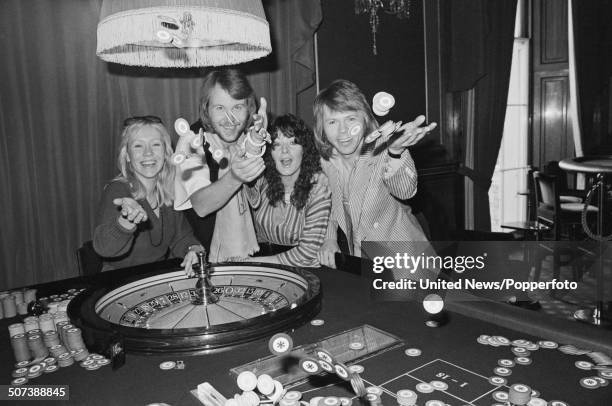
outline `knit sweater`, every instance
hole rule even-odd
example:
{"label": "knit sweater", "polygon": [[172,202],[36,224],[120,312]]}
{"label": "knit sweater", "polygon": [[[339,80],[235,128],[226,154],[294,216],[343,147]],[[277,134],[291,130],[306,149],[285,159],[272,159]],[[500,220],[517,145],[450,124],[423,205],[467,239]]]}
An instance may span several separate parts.
{"label": "knit sweater", "polygon": [[128,230],[119,224],[118,219],[121,215],[121,208],[113,204],[113,200],[117,198],[132,197],[129,185],[125,182],[114,180],[105,187],[99,204],[97,220],[93,238],[94,249],[104,260],[103,270],[108,270],[122,268],[159,261],[168,258],[169,251],[173,257],[183,257],[187,252],[189,246],[199,244],[194,235],[187,221],[181,212],[174,211],[171,206],[161,206],[158,218],[146,199],[136,200],[146,212],[148,221],[138,224],[133,230]]}

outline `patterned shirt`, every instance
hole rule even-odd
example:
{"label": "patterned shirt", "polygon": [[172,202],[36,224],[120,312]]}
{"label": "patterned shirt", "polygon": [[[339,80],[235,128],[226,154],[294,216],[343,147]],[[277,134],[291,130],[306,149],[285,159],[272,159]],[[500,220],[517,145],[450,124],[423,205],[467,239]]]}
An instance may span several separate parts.
{"label": "patterned shirt", "polygon": [[254,211],[254,221],[258,241],[295,247],[276,256],[281,264],[305,267],[319,267],[317,255],[324,241],[331,209],[331,197],[326,176],[322,173],[317,175],[316,182],[312,188],[306,205],[299,211],[292,203],[278,202],[276,207],[272,206],[266,194],[268,184],[262,176],[253,187],[246,188],[246,193]]}

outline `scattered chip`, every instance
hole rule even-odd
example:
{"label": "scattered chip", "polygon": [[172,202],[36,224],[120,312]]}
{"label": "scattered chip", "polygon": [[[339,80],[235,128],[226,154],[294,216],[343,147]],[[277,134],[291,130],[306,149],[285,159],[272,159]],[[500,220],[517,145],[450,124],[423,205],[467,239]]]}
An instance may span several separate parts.
{"label": "scattered chip", "polygon": [[609,384],[608,380],[598,376],[591,377],[598,381],[600,385],[600,387],[605,387],[609,385]]}
{"label": "scattered chip", "polygon": [[502,359],[498,360],[498,365],[503,367],[510,368],[514,366],[515,366],[515,362],[511,360],[507,359]]}
{"label": "scattered chip", "polygon": [[527,357],[516,357],[515,359],[515,363],[521,365],[530,365],[532,362],[531,358]]}
{"label": "scattered chip", "polygon": [[322,369],[326,371],[327,372],[334,372],[334,368],[333,368],[332,364],[328,363],[328,362],[321,359],[318,362]]}
{"label": "scattered chip", "polygon": [[538,345],[542,348],[549,349],[554,349],[558,348],[559,345],[555,342],[553,341],[549,341],[545,340],[543,341],[538,341]]}
{"label": "scattered chip", "polygon": [[512,370],[509,369],[504,367],[497,367],[494,369],[494,373],[497,375],[502,376],[508,376],[512,374]]}
{"label": "scattered chip", "polygon": [[306,357],[300,360],[300,366],[306,373],[311,374],[317,374],[320,372],[321,368],[318,362],[314,358],[308,357]]}
{"label": "scattered chip", "polygon": [[612,369],[607,369],[605,370],[599,370],[598,372],[598,376],[608,380],[612,380]]}
{"label": "scattered chip", "polygon": [[302,393],[298,391],[292,390],[294,391],[288,391],[284,396],[285,400],[286,399],[297,401],[301,399],[302,395]]}
{"label": "scattered chip", "polygon": [[503,402],[502,403],[507,401],[509,397],[508,393],[503,391],[494,391],[492,395],[493,399],[499,402]]}
{"label": "scattered chip", "polygon": [[319,359],[331,364],[335,361],[334,360],[333,356],[329,352],[324,349],[316,349],[315,353]]}
{"label": "scattered chip", "polygon": [[570,406],[567,403],[559,400],[551,400],[550,402],[549,400],[548,406]]}
{"label": "scattered chip", "polygon": [[596,389],[600,387],[600,382],[592,377],[586,377],[579,380],[581,386],[588,389]]}
{"label": "scattered chip", "polygon": [[360,350],[364,348],[364,344],[360,342],[352,342],[349,344],[349,348],[353,350]]}
{"label": "scattered chip", "polygon": [[20,377],[11,381],[11,385],[22,385],[28,382],[28,379],[24,377]]}
{"label": "scattered chip", "polygon": [[493,376],[488,379],[489,383],[490,383],[496,386],[503,386],[507,384],[507,380],[505,378],[498,376]]}
{"label": "scattered chip", "polygon": [[416,385],[416,390],[422,393],[431,393],[435,390],[434,389],[430,384],[426,383],[423,382]]}
{"label": "scattered chip", "polygon": [[334,369],[337,375],[341,378],[345,380],[348,380],[350,374],[348,369],[344,364],[340,363],[336,363],[335,365],[334,363]]}
{"label": "scattered chip", "polygon": [[416,348],[410,348],[405,350],[405,354],[412,357],[420,356],[422,353],[422,351],[420,349]]}
{"label": "scattered chip", "polygon": [[283,355],[289,352],[293,349],[293,341],[291,337],[287,334],[283,333],[277,333],[270,338],[268,345],[269,349],[271,353],[278,356]]}
{"label": "scattered chip", "polygon": [[[176,362],[172,361],[165,361],[161,363],[160,362],[159,368],[163,370],[167,370],[174,369],[176,365]],[[92,357],[93,360],[96,360],[94,359],[96,358]]]}
{"label": "scattered chip", "polygon": [[351,406],[352,404],[352,400],[350,398],[346,397],[341,397],[339,398],[341,406]]}
{"label": "scattered chip", "polygon": [[253,391],[257,386],[258,381],[257,377],[253,372],[249,371],[243,371],[238,375],[237,380],[237,384],[239,388],[243,391]]}
{"label": "scattered chip", "polygon": [[370,386],[366,388],[366,392],[378,395],[382,395],[383,391],[380,387],[374,386]]}
{"label": "scattered chip", "polygon": [[324,324],[324,320],[322,319],[314,319],[311,321],[311,325],[316,326],[320,326]]}
{"label": "scattered chip", "polygon": [[436,381],[431,381],[430,384],[433,388],[440,391],[444,391],[448,389],[448,384],[442,381],[440,381],[434,380]]}
{"label": "scattered chip", "polygon": [[348,367],[350,372],[360,374],[364,372],[364,368],[362,365],[356,364]]}
{"label": "scattered chip", "polygon": [[575,364],[576,367],[583,370],[591,370],[594,365],[590,362],[586,361],[576,361]]}
{"label": "scattered chip", "polygon": [[446,406],[446,403],[439,400],[430,400],[425,403],[425,406]]}
{"label": "scattered chip", "polygon": [[426,311],[430,314],[436,314],[443,310],[444,302],[440,295],[436,294],[429,294],[424,298],[423,302],[423,306]]}
{"label": "scattered chip", "polygon": [[531,398],[528,404],[528,406],[545,406],[550,405],[543,399],[535,397],[534,397],[532,398]]}
{"label": "scattered chip", "polygon": [[56,372],[59,368],[59,366],[57,365],[49,365],[45,368],[44,373],[49,373]]}
{"label": "scattered chip", "polygon": [[273,393],[275,388],[275,384],[273,379],[272,379],[270,375],[264,374],[258,376],[257,384],[256,388],[260,391],[259,392],[267,396]]}

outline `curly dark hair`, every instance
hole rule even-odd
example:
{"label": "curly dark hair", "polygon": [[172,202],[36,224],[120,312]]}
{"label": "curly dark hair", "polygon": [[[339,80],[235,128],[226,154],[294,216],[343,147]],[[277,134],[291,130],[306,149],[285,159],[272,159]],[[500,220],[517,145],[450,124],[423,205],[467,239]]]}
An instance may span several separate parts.
{"label": "curly dark hair", "polygon": [[[269,131],[273,142],[278,136],[279,132],[289,138],[294,137],[296,142],[303,147],[302,161],[300,167],[300,171],[292,192],[290,202],[299,210],[305,207],[307,201],[311,190],[316,180],[316,175],[322,171],[320,163],[320,156],[314,142],[314,135],[312,129],[308,127],[303,120],[291,114],[287,114],[282,116],[277,117],[272,124]],[[272,148],[267,148],[264,158],[266,166],[264,176],[268,184],[267,196],[272,206],[276,207],[278,202],[282,202],[284,197],[285,190],[281,178],[271,154]]]}

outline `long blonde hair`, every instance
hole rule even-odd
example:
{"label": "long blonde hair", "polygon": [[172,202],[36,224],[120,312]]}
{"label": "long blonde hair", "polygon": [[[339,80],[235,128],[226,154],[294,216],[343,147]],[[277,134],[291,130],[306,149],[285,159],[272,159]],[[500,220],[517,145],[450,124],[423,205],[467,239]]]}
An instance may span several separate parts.
{"label": "long blonde hair", "polygon": [[128,160],[128,146],[134,135],[138,133],[143,127],[149,127],[158,131],[162,138],[164,145],[164,163],[162,169],[156,177],[154,193],[159,203],[168,206],[172,206],[174,198],[174,181],[175,171],[174,166],[170,164],[169,160],[173,152],[170,136],[161,119],[154,116],[138,116],[127,118],[124,122],[124,127],[121,136],[121,141],[118,154],[117,163],[120,173],[114,180],[122,181],[128,183],[132,192],[133,198],[137,200],[146,198],[147,194],[145,187],[140,181],[136,175],[131,164]]}

